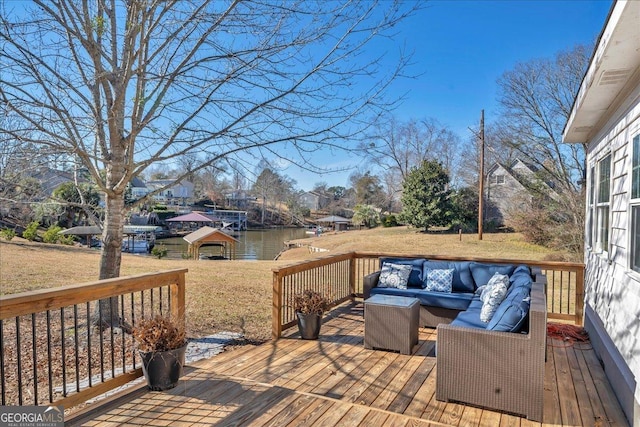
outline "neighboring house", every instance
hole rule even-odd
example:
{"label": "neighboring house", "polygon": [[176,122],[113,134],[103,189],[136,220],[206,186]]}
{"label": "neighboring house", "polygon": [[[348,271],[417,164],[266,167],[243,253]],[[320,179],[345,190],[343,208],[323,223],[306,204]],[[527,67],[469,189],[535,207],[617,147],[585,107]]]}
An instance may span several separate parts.
{"label": "neighboring house", "polygon": [[300,197],[300,202],[301,206],[309,208],[311,210],[317,210],[322,209],[328,205],[330,201],[330,198],[317,192],[313,191],[309,191],[301,194]]}
{"label": "neighboring house", "polygon": [[134,200],[140,199],[146,195],[151,191],[147,186],[143,180],[135,176],[130,182],[131,196]]}
{"label": "neighboring house", "polygon": [[178,183],[177,183],[172,179],[164,179],[162,180],[154,180],[147,182],[147,187],[152,191],[166,186],[166,188],[153,196],[154,200],[171,205],[184,204],[189,200],[193,198],[194,192],[194,184],[184,180]]}
{"label": "neighboring house", "polygon": [[156,212],[143,212],[141,213],[134,213],[130,215],[129,222],[130,225],[139,225],[143,226],[150,225],[160,225],[160,218]]}
{"label": "neighboring house", "polygon": [[256,201],[256,197],[250,195],[244,190],[236,190],[225,195],[227,206],[242,209],[247,209],[250,203]]}
{"label": "neighboring house", "polygon": [[[53,193],[59,186],[68,182],[75,182],[74,175],[72,172],[49,168],[50,167],[41,167],[31,174],[31,177],[37,180],[40,184],[44,196],[51,196]],[[89,181],[81,176],[78,176],[78,183],[87,183]]]}
{"label": "neighboring house", "polygon": [[640,1],[617,1],[613,6],[593,54],[564,132],[564,143],[587,143],[587,188],[585,244],[585,327],[589,334],[592,345],[602,362],[606,373],[628,419],[632,425],[640,427]]}
{"label": "neighboring house", "polygon": [[558,197],[557,193],[546,183],[542,181],[536,176],[534,167],[518,159],[508,167],[498,163],[494,164],[487,172],[486,189],[486,211],[484,216],[487,221],[492,220],[498,224],[503,224],[505,219],[514,213],[527,209],[533,197],[530,185],[533,184],[545,188],[545,194],[554,199]]}

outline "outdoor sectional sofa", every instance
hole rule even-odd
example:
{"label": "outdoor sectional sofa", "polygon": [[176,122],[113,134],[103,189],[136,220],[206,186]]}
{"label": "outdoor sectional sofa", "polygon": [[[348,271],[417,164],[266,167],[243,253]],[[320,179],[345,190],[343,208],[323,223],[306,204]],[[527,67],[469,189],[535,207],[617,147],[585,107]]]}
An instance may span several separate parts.
{"label": "outdoor sectional sofa", "polygon": [[[373,294],[396,295],[417,298],[420,302],[420,325],[437,328],[437,373],[436,398],[441,401],[456,401],[522,415],[532,420],[541,422],[543,411],[543,391],[547,316],[545,292],[546,279],[540,270],[521,265],[494,264],[469,261],[448,261],[416,259],[381,258],[380,266],[385,262],[410,264],[412,268],[406,289],[377,287],[380,271],[364,277],[364,299]],[[481,301],[479,287],[485,285],[495,273],[506,274],[509,278],[509,287],[506,295],[489,323],[480,322]],[[422,280],[428,269],[454,269],[451,292],[424,291]]]}

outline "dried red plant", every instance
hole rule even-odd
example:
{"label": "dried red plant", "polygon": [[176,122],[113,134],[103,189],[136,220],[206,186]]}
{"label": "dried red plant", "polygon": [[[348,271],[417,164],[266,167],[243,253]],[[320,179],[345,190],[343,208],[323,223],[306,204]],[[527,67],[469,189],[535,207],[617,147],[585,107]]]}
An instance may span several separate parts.
{"label": "dried red plant", "polygon": [[187,343],[185,329],[182,322],[178,322],[167,316],[157,315],[154,317],[140,320],[137,325],[133,328],[132,334],[140,351],[146,352],[174,350],[183,346]]}

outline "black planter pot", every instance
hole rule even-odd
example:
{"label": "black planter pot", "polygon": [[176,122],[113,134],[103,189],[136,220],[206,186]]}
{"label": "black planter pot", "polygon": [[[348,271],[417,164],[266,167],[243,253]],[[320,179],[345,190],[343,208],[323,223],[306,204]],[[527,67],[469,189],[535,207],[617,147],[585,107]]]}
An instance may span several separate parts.
{"label": "black planter pot", "polygon": [[172,350],[157,352],[140,353],[142,360],[142,367],[143,371],[149,390],[160,391],[170,389],[176,386],[182,373],[182,368],[185,363],[185,354],[187,346],[186,343],[183,347]]}
{"label": "black planter pot", "polygon": [[308,314],[300,313],[296,313],[298,321],[298,326],[301,338],[307,340],[318,339],[321,324],[322,316],[314,313]]}

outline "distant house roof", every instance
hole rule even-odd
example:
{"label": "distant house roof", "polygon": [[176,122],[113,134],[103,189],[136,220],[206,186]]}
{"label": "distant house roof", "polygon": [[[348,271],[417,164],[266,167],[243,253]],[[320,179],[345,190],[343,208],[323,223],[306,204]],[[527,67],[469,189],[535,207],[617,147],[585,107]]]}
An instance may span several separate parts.
{"label": "distant house roof", "polygon": [[[61,170],[54,169],[47,167],[40,167],[30,176],[39,181],[42,189],[46,194],[51,195],[56,188],[65,183],[70,182],[74,182],[74,177],[73,173]],[[80,176],[79,175],[78,180],[79,183],[84,183],[89,182]]]}
{"label": "distant house roof", "polygon": [[184,240],[191,244],[199,242],[219,242],[236,243],[240,241],[231,236],[225,233],[219,229],[205,226],[183,237]]}
{"label": "distant house roof", "polygon": [[217,221],[217,219],[208,216],[202,213],[198,212],[191,212],[191,213],[172,218],[168,219],[167,218],[167,222],[200,222],[211,223]]}
{"label": "distant house roof", "polygon": [[333,215],[318,219],[317,218],[316,222],[323,223],[346,223],[350,222],[350,220],[340,216]]}
{"label": "distant house roof", "polygon": [[59,234],[66,235],[75,235],[79,236],[92,235],[98,235],[102,234],[102,229],[98,226],[76,226],[60,231]]}
{"label": "distant house roof", "polygon": [[212,244],[219,245],[222,249],[222,258],[235,259],[235,244],[239,242],[238,240],[220,230],[220,229],[205,226],[183,237],[184,240],[189,243],[188,254],[195,259],[200,259],[200,247],[204,244]]}
{"label": "distant house roof", "polygon": [[133,177],[130,182],[130,185],[133,187],[142,188],[146,188],[146,185],[144,181],[138,177]]}
{"label": "distant house roof", "polygon": [[[488,170],[487,175],[491,175],[500,167],[506,171],[510,176],[529,191],[529,182],[533,179],[546,185],[554,193],[550,196],[555,199],[556,194],[554,190],[555,184],[551,181],[544,181],[535,175],[539,169],[534,165],[519,159],[517,159],[512,162],[510,166],[507,166],[498,162],[494,163],[492,167]],[[522,165],[529,171],[523,174],[518,169],[522,170]]]}
{"label": "distant house roof", "polygon": [[[68,235],[86,236],[87,235],[98,235],[102,234],[102,229],[98,226],[76,226],[71,228],[60,231],[59,234]],[[145,232],[153,232],[160,231],[161,227],[156,226],[140,225],[123,225],[123,234],[135,234]]]}

